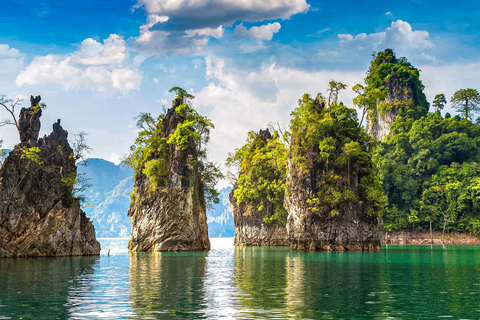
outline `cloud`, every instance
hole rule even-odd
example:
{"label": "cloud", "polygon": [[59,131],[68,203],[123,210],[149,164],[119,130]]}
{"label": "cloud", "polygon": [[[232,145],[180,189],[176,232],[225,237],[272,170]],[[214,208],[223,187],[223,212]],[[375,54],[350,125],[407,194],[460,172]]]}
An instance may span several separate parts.
{"label": "cloud", "polygon": [[324,93],[331,79],[347,83],[348,88],[340,93],[340,99],[350,106],[354,95],[351,87],[357,83],[363,82],[364,71],[358,72],[306,71],[278,66],[274,64],[264,64],[259,70],[250,72],[229,67],[230,60],[211,57],[206,59],[206,77],[210,83],[199,92],[195,92],[194,106],[203,114],[212,119],[216,129],[212,130],[209,146],[211,159],[220,164],[224,163],[228,153],[244,144],[248,131],[265,128],[269,122],[278,122],[282,125],[288,125],[291,111],[297,106],[297,101],[305,93],[310,93],[313,97],[319,92]]}
{"label": "cloud", "polygon": [[126,43],[119,35],[111,34],[102,44],[90,38],[83,40],[77,50],[73,53],[65,57],[66,56],[51,55],[35,57],[31,63],[17,76],[15,83],[19,86],[45,84],[59,84],[65,90],[77,89],[82,87],[100,92],[113,93],[117,92],[126,93],[131,90],[138,89],[141,81],[141,77],[138,70],[125,66],[126,54]]}
{"label": "cloud", "polygon": [[178,0],[174,1],[154,0],[138,0],[134,8],[144,7],[147,13],[168,17],[168,21],[157,23],[153,28],[154,30],[171,31],[182,31],[195,29],[212,28],[216,28],[222,25],[232,24],[236,21],[260,21],[276,19],[280,18],[287,19],[293,15],[301,12],[305,12],[310,8],[305,0],[264,0],[260,1],[254,0],[238,0],[234,1],[228,0]]}
{"label": "cloud", "polygon": [[[450,99],[457,90],[467,88],[473,88],[480,89],[479,87],[476,87],[480,81],[480,61],[469,63],[455,63],[446,65],[426,66],[420,66],[421,73],[420,77],[425,87],[424,91],[429,101],[432,102],[436,94],[443,93],[449,102]],[[458,114],[451,107],[451,103],[447,103],[444,112],[449,112],[453,114]]]}
{"label": "cloud", "polygon": [[432,60],[434,57],[430,55],[419,55],[425,50],[436,47],[431,40],[428,31],[420,30],[414,31],[409,23],[401,20],[397,20],[392,22],[390,27],[386,28],[385,31],[370,34],[362,33],[357,35],[345,34],[339,34],[340,44],[341,46],[369,52],[382,50],[388,47],[395,49],[398,54],[411,56],[418,53],[418,59]]}
{"label": "cloud", "polygon": [[281,27],[281,23],[275,22],[274,23],[270,23],[266,25],[256,26],[252,27],[248,29],[241,23],[235,27],[234,32],[236,36],[243,37],[248,37],[252,39],[263,40],[268,40],[268,41],[272,40],[274,33],[278,33]]}
{"label": "cloud", "polygon": [[[305,0],[265,0],[261,1],[249,0],[178,0],[174,1],[154,0],[138,0],[134,8],[143,7],[147,15],[147,22],[140,27],[140,34],[135,40],[135,45],[139,53],[135,62],[140,63],[147,58],[155,56],[167,56],[176,55],[199,54],[208,41],[208,37],[222,38],[224,34],[224,26],[230,26],[237,21],[255,22],[276,19],[287,19],[295,14],[308,11],[309,7]],[[248,30],[241,25],[235,33],[255,39],[271,40],[274,33],[279,32],[280,24],[276,22],[258,27],[253,27]]]}
{"label": "cloud", "polygon": [[0,44],[0,74],[3,75],[15,73],[22,69],[24,65],[24,61],[26,56],[17,49],[13,48],[6,44]]}

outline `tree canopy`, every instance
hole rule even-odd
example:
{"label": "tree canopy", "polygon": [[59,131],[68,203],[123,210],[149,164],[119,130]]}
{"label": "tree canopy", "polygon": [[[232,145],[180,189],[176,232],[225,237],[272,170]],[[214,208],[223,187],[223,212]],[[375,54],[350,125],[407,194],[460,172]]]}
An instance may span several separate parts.
{"label": "tree canopy", "polygon": [[478,106],[480,103],[480,96],[479,92],[475,89],[468,88],[466,89],[461,89],[455,92],[451,99],[451,102],[457,112],[461,113],[464,118],[468,120],[472,120],[475,113],[480,112],[480,107]]}
{"label": "tree canopy", "polygon": [[239,173],[234,194],[238,205],[245,204],[249,210],[255,210],[263,214],[263,221],[268,224],[273,222],[286,225],[287,213],[283,204],[285,193],[285,185],[287,173],[287,155],[288,151],[280,134],[275,130],[272,136],[268,130],[262,131],[259,133],[252,131],[248,133],[246,144],[228,156],[227,165],[233,165],[238,167]]}
{"label": "tree canopy", "polygon": [[186,150],[190,145],[195,149],[196,159],[190,159],[187,165],[201,174],[207,202],[218,202],[218,193],[215,188],[216,181],[223,176],[217,165],[208,161],[206,144],[209,139],[210,131],[214,126],[210,119],[202,116],[191,106],[191,101],[194,97],[181,88],[175,86],[169,91],[177,93],[172,103],[172,110],[179,116],[179,121],[172,133],[162,131],[166,117],[165,111],[154,118],[150,113],[140,113],[137,119],[137,127],[141,129],[135,142],[131,147],[131,152],[125,161],[136,173],[141,172],[147,176],[151,183],[151,192],[166,186],[166,180],[175,150]]}

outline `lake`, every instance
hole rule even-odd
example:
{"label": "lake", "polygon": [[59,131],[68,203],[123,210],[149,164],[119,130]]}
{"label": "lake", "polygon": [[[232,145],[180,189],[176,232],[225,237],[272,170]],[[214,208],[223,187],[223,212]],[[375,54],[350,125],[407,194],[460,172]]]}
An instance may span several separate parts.
{"label": "lake", "polygon": [[211,239],[212,249],[207,253],[148,253],[130,254],[126,248],[128,239],[100,239],[102,250],[101,257],[7,259],[0,259],[0,319],[153,319],[184,318],[188,319],[217,318],[335,319],[368,318],[430,319],[435,318],[480,319],[480,245],[413,246],[390,245],[382,247],[382,253],[360,253],[294,252],[287,248],[233,248],[233,238]]}

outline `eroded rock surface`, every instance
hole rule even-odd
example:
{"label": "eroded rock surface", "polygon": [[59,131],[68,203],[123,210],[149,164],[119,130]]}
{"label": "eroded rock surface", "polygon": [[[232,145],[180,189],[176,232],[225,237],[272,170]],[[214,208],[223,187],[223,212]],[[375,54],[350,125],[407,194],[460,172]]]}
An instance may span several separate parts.
{"label": "eroded rock surface", "polygon": [[286,226],[273,222],[268,224],[263,221],[264,213],[247,206],[246,204],[237,205],[237,200],[232,196],[237,186],[235,185],[229,196],[230,202],[233,209],[234,221],[235,229],[234,244],[238,246],[288,246],[289,244],[288,236]]}
{"label": "eroded rock surface", "polygon": [[[135,197],[130,206],[128,216],[132,216],[132,225],[131,238],[128,245],[129,249],[136,252],[153,251],[201,251],[210,249],[210,245],[206,215],[206,205],[204,197],[204,186],[200,174],[193,164],[197,157],[196,145],[191,138],[188,146],[185,150],[181,150],[175,145],[170,143],[167,157],[165,161],[165,166],[168,170],[164,184],[152,192],[150,179],[140,169],[135,176],[134,187],[136,191]],[[169,109],[162,123],[161,136],[167,139],[174,133],[182,118],[174,109],[182,102],[178,101],[173,108]]]}
{"label": "eroded rock surface", "polygon": [[[72,196],[72,185],[66,181],[75,179],[77,169],[73,155],[73,151],[67,140],[68,133],[61,127],[60,120],[53,125],[53,132],[37,141],[40,125],[41,110],[35,107],[40,102],[40,97],[32,98],[32,106],[27,109],[22,109],[19,121],[21,143],[12,150],[0,169],[0,257],[60,256],[95,255],[100,254],[100,244],[96,241],[94,228],[92,223],[80,208],[79,200]],[[38,153],[29,148],[38,147]],[[25,156],[31,151],[35,156]]]}

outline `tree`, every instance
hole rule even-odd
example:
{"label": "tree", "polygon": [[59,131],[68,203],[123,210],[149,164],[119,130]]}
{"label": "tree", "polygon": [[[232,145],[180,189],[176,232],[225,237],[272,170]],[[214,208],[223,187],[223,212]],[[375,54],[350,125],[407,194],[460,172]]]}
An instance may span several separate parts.
{"label": "tree", "polygon": [[5,119],[0,122],[0,126],[11,125],[15,125],[16,129],[20,134],[20,129],[15,113],[15,108],[20,104],[22,100],[17,98],[13,104],[11,99],[7,99],[6,100],[5,95],[0,95],[0,104],[10,115],[12,119]]}
{"label": "tree", "polygon": [[[10,115],[12,119],[5,119],[0,122],[0,126],[11,125],[15,126],[20,135],[20,127],[17,119],[15,113],[15,108],[20,105],[23,100],[18,98],[14,103],[12,99],[7,99],[5,95],[0,95],[0,104]],[[31,96],[31,101],[32,107],[35,112],[46,108],[46,105],[44,103],[40,103],[40,96],[35,97]]]}
{"label": "tree", "polygon": [[368,110],[372,110],[376,108],[377,102],[385,98],[385,94],[379,88],[374,88],[368,89],[360,84],[356,84],[352,89],[358,95],[353,100],[354,105],[356,105],[359,109],[363,108],[362,113],[361,122],[360,120],[359,126],[361,126],[363,122],[364,118],[368,111]]}
{"label": "tree", "polygon": [[88,159],[86,159],[86,154],[90,152],[90,151],[94,149],[87,145],[85,136],[88,134],[83,131],[79,131],[78,133],[74,135],[73,149],[74,155],[75,160],[81,160],[81,164],[85,166],[88,164]]}
{"label": "tree", "polygon": [[438,112],[441,110],[443,110],[444,106],[447,102],[444,94],[440,93],[442,94],[437,94],[434,99],[433,102],[432,106],[434,107],[434,111],[437,112]]}
{"label": "tree", "polygon": [[329,83],[329,87],[327,89],[328,97],[329,115],[330,113],[331,106],[333,103],[337,104],[338,98],[338,94],[340,90],[346,89],[347,85],[344,84],[340,82],[337,82],[333,80],[332,79]]}
{"label": "tree", "polygon": [[480,112],[480,107],[477,105],[480,104],[480,94],[476,89],[468,88],[466,89],[461,89],[454,93],[451,99],[451,102],[457,112],[459,112],[463,115],[466,120],[472,120],[473,114]]}

